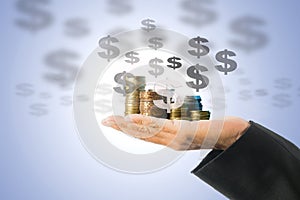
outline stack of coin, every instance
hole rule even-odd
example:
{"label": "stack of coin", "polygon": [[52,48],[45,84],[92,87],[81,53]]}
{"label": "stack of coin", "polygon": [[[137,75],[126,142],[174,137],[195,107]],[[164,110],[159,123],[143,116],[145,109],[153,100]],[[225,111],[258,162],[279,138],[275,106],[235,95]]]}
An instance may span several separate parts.
{"label": "stack of coin", "polygon": [[132,114],[139,114],[140,112],[139,108],[140,104],[139,96],[140,92],[141,91],[145,89],[145,77],[143,76],[136,76],[132,77],[126,77],[125,81],[126,91],[128,91],[128,93],[126,93],[125,104],[125,115]]}
{"label": "stack of coin", "polygon": [[185,120],[189,120],[188,114],[187,110],[188,112],[188,109],[186,107],[182,106],[181,107],[174,109],[171,110],[170,117],[171,120],[178,120],[182,119]]}
{"label": "stack of coin", "polygon": [[150,90],[146,91],[140,91],[140,95],[139,96],[140,100],[140,104],[139,111],[140,109],[140,114],[150,116],[161,118],[167,118],[167,114],[166,110],[159,108],[156,106],[154,104],[153,100],[162,100],[163,98],[154,91],[153,90]]}
{"label": "stack of coin", "polygon": [[193,121],[204,120],[209,120],[210,118],[210,112],[208,111],[193,110],[191,110],[193,111],[190,111],[191,120]]}
{"label": "stack of coin", "polygon": [[200,96],[186,96],[184,99],[184,108],[185,106],[188,110],[188,112],[192,110],[202,110],[201,96],[200,98]]}

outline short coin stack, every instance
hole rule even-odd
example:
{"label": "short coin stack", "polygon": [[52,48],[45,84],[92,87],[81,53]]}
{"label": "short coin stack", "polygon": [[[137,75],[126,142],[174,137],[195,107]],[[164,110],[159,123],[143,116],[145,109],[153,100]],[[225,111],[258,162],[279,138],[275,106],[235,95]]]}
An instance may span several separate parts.
{"label": "short coin stack", "polygon": [[192,121],[205,120],[209,120],[210,116],[210,112],[208,111],[193,110],[191,111],[190,112],[191,119]]}

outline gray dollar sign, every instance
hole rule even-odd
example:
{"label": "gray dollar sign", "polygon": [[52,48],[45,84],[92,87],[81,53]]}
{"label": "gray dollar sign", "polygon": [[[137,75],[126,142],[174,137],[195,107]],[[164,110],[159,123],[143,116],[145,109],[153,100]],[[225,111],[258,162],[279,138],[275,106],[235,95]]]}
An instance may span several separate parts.
{"label": "gray dollar sign", "polygon": [[135,88],[136,87],[134,83],[127,81],[126,82],[126,77],[131,78],[135,77],[134,76],[134,75],[125,71],[124,71],[121,73],[116,74],[114,78],[115,82],[122,85],[124,87],[114,87],[113,89],[118,93],[123,94],[123,96],[124,96],[129,93],[133,92]]}
{"label": "gray dollar sign", "polygon": [[16,96],[17,95],[25,97],[33,95],[34,93],[33,85],[28,83],[21,83],[23,84],[19,84],[16,86],[16,90],[17,88],[18,92],[16,92]]}
{"label": "gray dollar sign", "polygon": [[182,59],[179,58],[174,56],[169,58],[168,59],[167,61],[173,65],[166,65],[169,67],[174,69],[174,70],[181,67],[183,65],[179,62],[178,61]]}
{"label": "gray dollar sign", "polygon": [[197,56],[197,58],[200,58],[200,56],[204,56],[208,54],[210,50],[209,49],[207,46],[200,44],[203,43],[207,43],[208,41],[207,39],[203,38],[202,38],[198,36],[198,37],[190,39],[189,41],[189,45],[192,47],[196,48],[196,50],[188,50],[188,53],[194,56]]}
{"label": "gray dollar sign", "polygon": [[150,67],[154,68],[154,70],[148,71],[149,73],[150,74],[154,76],[155,76],[156,79],[158,77],[156,76],[162,75],[164,71],[164,68],[160,65],[157,64],[159,63],[163,63],[163,60],[156,58],[152,59],[149,62]]}
{"label": "gray dollar sign", "polygon": [[38,103],[30,105],[31,112],[28,112],[32,115],[37,116],[39,117],[40,116],[46,115],[48,113],[47,109],[47,105],[45,104]]}
{"label": "gray dollar sign", "polygon": [[141,60],[137,57],[133,55],[140,55],[136,52],[132,51],[129,52],[128,51],[125,55],[128,59],[129,57],[129,60],[125,60],[125,62],[133,64],[134,63],[136,63],[140,61]]}
{"label": "gray dollar sign", "polygon": [[156,50],[163,47],[163,43],[162,43],[158,41],[162,41],[162,38],[157,37],[153,37],[151,38],[147,41],[150,41],[148,42],[152,44],[148,45],[149,47]]}
{"label": "gray dollar sign", "polygon": [[273,100],[275,100],[275,103],[273,103],[274,106],[278,108],[282,108],[291,106],[292,102],[290,101],[291,97],[290,95],[286,93],[281,93],[283,94],[278,94],[273,96]]}
{"label": "gray dollar sign", "polygon": [[216,13],[208,9],[204,8],[204,4],[210,4],[214,3],[213,1],[209,0],[186,0],[182,2],[182,8],[192,15],[182,17],[181,19],[184,23],[193,25],[197,27],[203,26],[204,25],[209,24],[215,21],[217,17]]}
{"label": "gray dollar sign", "polygon": [[120,54],[120,52],[119,48],[115,47],[116,46],[111,45],[111,43],[115,43],[120,41],[118,39],[114,37],[110,37],[110,35],[107,35],[109,36],[100,39],[99,42],[99,46],[102,48],[107,50],[107,52],[98,52],[98,54],[99,56],[108,60],[108,62],[112,59],[116,57]]}
{"label": "gray dollar sign", "polygon": [[146,19],[141,21],[142,25],[146,26],[144,27],[142,27],[142,29],[148,32],[151,31],[153,31],[156,27],[154,23],[155,23],[155,20],[150,19]]}
{"label": "gray dollar sign", "polygon": [[234,71],[237,67],[237,63],[233,60],[229,59],[228,56],[235,56],[237,55],[233,52],[226,49],[223,51],[221,51],[216,54],[216,56],[215,56],[217,61],[224,63],[224,68],[223,65],[216,65],[215,67],[218,71],[222,72],[226,75],[230,72]]}
{"label": "gray dollar sign", "polygon": [[[194,81],[186,82],[187,86],[188,86],[192,88],[196,89],[196,92],[199,92],[199,89],[202,89],[208,86],[209,82],[209,79],[205,76],[200,74],[200,72],[204,72],[209,70],[205,67],[198,64],[191,66],[187,69],[187,73],[189,77],[196,79],[196,83],[192,82]],[[200,83],[201,81],[201,85]]]}
{"label": "gray dollar sign", "polygon": [[57,83],[59,86],[64,88],[73,84],[75,80],[77,73],[78,68],[76,65],[69,63],[72,61],[79,58],[79,55],[75,52],[67,50],[60,50],[47,54],[45,58],[45,63],[52,69],[57,71],[57,73],[47,73],[43,76],[47,81]]}
{"label": "gray dollar sign", "polygon": [[267,44],[268,40],[266,35],[257,31],[255,31],[253,27],[257,26],[261,26],[265,25],[265,23],[262,19],[246,16],[248,17],[243,17],[236,20],[232,22],[231,27],[232,31],[242,36],[244,38],[241,40],[234,40],[228,41],[235,47],[240,48],[248,52],[252,50],[258,49],[263,47]]}
{"label": "gray dollar sign", "polygon": [[65,30],[65,34],[71,37],[81,37],[86,36],[89,32],[89,28],[87,26],[87,21],[83,19],[78,18],[74,18],[74,19],[67,20],[65,23],[65,25],[67,29]]}
{"label": "gray dollar sign", "polygon": [[45,5],[49,4],[50,0],[19,0],[16,5],[17,9],[24,13],[25,13],[31,17],[27,20],[22,19],[18,19],[16,20],[16,24],[21,27],[29,30],[34,32],[42,29],[52,24],[53,19],[52,15],[48,12],[44,11],[38,7],[40,6],[38,5]]}
{"label": "gray dollar sign", "polygon": [[110,4],[109,11],[111,13],[117,15],[123,15],[128,13],[131,12],[132,8],[130,4],[129,3],[131,2],[127,2],[130,0],[125,1],[123,0],[109,0],[109,6]]}

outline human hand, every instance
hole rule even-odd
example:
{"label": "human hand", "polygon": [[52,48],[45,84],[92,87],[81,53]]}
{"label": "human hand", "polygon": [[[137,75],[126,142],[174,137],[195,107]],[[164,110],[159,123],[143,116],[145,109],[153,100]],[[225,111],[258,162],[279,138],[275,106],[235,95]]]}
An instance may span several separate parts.
{"label": "human hand", "polygon": [[138,114],[133,114],[125,117],[119,116],[112,116],[108,117],[102,121],[103,125],[110,127],[134,137],[150,142],[167,146],[175,150],[193,150],[207,148],[211,148],[225,150],[237,140],[245,131],[250,125],[247,121],[237,117],[227,117],[222,120],[203,120],[197,121],[175,120],[169,120],[146,116]]}

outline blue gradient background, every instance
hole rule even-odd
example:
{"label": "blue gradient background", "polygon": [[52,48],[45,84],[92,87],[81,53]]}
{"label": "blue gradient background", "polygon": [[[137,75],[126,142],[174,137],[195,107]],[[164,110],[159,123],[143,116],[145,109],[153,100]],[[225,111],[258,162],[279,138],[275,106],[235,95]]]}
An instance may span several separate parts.
{"label": "blue gradient background", "polygon": [[[202,28],[192,27],[181,22],[178,18],[189,14],[180,7],[180,1],[144,1],[140,0],[130,1],[133,11],[123,16],[117,16],[108,12],[108,1],[84,0],[53,1],[47,6],[37,6],[53,15],[54,20],[52,25],[34,34],[15,25],[15,19],[30,19],[26,14],[18,12],[15,6],[15,1],[1,1],[1,8],[1,101],[1,135],[0,154],[1,158],[0,199],[146,199],[212,199],[226,199],[225,197],[193,175],[189,173],[199,162],[199,152],[189,152],[181,159],[170,167],[152,174],[134,175],[116,172],[101,165],[85,151],[76,133],[73,118],[72,106],[62,106],[60,96],[72,95],[72,90],[63,90],[43,80],[43,74],[51,69],[45,65],[44,58],[47,53],[60,49],[72,50],[81,56],[73,63],[79,66],[96,46],[99,38],[105,35],[111,30],[122,28],[131,30],[139,28],[141,20],[148,17],[155,19],[158,25],[181,33],[191,37],[198,35],[207,37],[211,41],[214,53],[225,48],[235,50],[239,67],[244,73],[233,72],[227,76],[221,74],[226,88],[228,88],[226,113],[258,122],[280,134],[300,146],[299,126],[300,74],[299,64],[300,24],[300,2],[295,0],[262,1],[216,0],[210,5],[204,6],[218,14],[218,20]],[[230,21],[248,15],[263,19],[267,25],[253,28],[268,36],[268,43],[265,47],[248,53],[230,46],[228,40],[240,38],[229,29]],[[86,19],[90,34],[79,39],[67,37],[64,33],[64,21],[76,17]],[[34,94],[28,97],[16,96],[16,84],[29,83],[34,86]],[[46,103],[48,115],[37,117],[29,114],[30,110],[29,106],[34,103]],[[284,89],[276,89],[277,79],[285,78],[289,80],[290,86]],[[275,106],[276,102],[275,95],[287,96],[285,102],[281,102],[282,106]],[[262,97],[255,95],[255,89],[265,89],[269,95]],[[39,99],[40,92],[50,92],[52,99]],[[243,101],[240,97],[243,90],[247,90],[247,99]],[[250,84],[243,84],[242,79],[247,79]]]}

